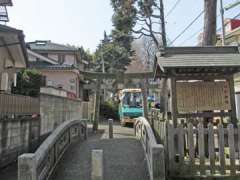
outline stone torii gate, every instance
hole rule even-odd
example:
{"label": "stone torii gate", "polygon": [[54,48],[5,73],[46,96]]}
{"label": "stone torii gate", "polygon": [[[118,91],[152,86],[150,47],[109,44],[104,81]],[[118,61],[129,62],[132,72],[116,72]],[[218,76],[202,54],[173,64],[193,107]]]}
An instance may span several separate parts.
{"label": "stone torii gate", "polygon": [[[95,93],[94,113],[94,118],[93,116],[94,121],[93,126],[93,131],[97,131],[98,129],[99,118],[100,104],[100,95],[101,85],[101,81],[105,79],[114,79],[118,82],[116,83],[124,83],[125,80],[134,79],[138,79],[146,81],[150,78],[153,78],[154,74],[153,72],[149,71],[144,71],[146,72],[132,73],[120,72],[114,73],[110,73],[90,72],[83,72],[84,76],[90,79],[92,79],[96,80]],[[143,91],[143,100],[144,114],[146,117],[147,113],[147,98],[146,89],[149,87],[145,87],[146,83],[142,83],[142,85],[141,87]]]}

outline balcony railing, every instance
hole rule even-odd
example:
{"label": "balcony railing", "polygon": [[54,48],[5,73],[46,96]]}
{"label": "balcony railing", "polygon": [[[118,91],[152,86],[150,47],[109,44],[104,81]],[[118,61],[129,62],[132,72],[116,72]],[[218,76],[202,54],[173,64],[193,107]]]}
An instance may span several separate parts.
{"label": "balcony railing", "polygon": [[40,112],[40,107],[39,99],[26,96],[17,95],[11,94],[0,94],[0,115],[1,117],[5,116],[24,115],[28,115],[39,114]]}

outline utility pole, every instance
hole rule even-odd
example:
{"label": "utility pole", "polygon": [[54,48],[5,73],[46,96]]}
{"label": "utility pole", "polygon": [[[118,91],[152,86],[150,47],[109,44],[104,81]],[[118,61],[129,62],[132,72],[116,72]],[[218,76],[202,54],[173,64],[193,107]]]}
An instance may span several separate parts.
{"label": "utility pole", "polygon": [[211,46],[211,45],[215,46],[216,44],[216,23],[217,5],[217,0],[204,0],[204,8],[205,12],[204,19],[204,25],[203,42],[203,46]]}
{"label": "utility pole", "polygon": [[161,26],[162,40],[163,45],[162,43],[162,45],[164,49],[167,45],[166,36],[165,21],[164,12],[164,7],[163,0],[160,0],[160,14]]}
{"label": "utility pole", "polygon": [[225,30],[224,15],[223,0],[220,0],[220,6],[221,10],[220,8],[221,15],[222,27],[222,46],[225,46]]}

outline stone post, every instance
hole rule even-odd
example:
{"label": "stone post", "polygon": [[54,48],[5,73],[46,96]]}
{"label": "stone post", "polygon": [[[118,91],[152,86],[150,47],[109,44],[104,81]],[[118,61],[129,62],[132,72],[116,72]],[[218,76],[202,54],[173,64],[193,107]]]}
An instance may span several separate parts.
{"label": "stone post", "polygon": [[86,141],[88,137],[88,131],[87,120],[84,120],[84,124],[85,128],[84,137]]}
{"label": "stone post", "polygon": [[35,156],[34,154],[24,154],[18,157],[18,180],[36,180],[38,179],[37,174],[37,165],[36,161]]}
{"label": "stone post", "polygon": [[91,176],[91,180],[103,180],[103,150],[92,150],[92,167]]}
{"label": "stone post", "polygon": [[109,129],[109,138],[112,139],[113,137],[113,119],[109,119],[108,121]]}
{"label": "stone post", "polygon": [[151,180],[165,180],[165,162],[164,149],[163,145],[158,144],[151,147],[152,155],[151,159],[152,171]]}

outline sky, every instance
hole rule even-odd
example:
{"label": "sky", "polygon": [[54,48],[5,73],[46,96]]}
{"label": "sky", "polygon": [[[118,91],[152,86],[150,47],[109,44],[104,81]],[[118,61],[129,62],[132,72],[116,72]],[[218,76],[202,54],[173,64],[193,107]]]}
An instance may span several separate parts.
{"label": "sky", "polygon": [[[56,43],[70,44],[77,46],[82,46],[87,49],[89,48],[93,53],[102,38],[104,30],[108,33],[110,33],[113,27],[112,26],[111,18],[114,13],[110,4],[110,0],[21,0],[13,0],[14,6],[8,8],[10,21],[7,25],[23,30],[27,42],[38,40],[50,40]],[[166,24],[167,37],[171,42],[203,9],[203,0],[181,0],[180,2],[171,14],[165,18]],[[189,38],[203,27],[203,16],[190,28],[174,43],[175,46],[182,45],[197,45],[197,34],[190,39]],[[177,0],[164,0],[165,14],[167,14]],[[240,6],[239,6],[225,13],[225,18],[231,18],[240,12]],[[223,0],[224,6],[236,0]],[[218,27],[220,27],[220,18],[218,18]]]}

